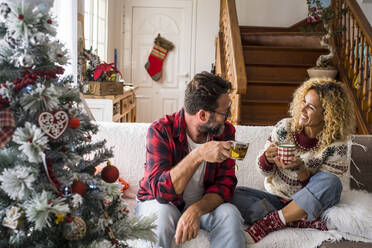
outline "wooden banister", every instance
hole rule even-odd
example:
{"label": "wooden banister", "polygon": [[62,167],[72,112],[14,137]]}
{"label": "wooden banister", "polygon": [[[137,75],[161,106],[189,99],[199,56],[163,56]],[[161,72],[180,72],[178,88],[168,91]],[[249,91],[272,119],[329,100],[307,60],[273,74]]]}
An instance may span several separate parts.
{"label": "wooden banister", "polygon": [[[372,28],[366,17],[364,13],[361,9],[357,1],[355,0],[344,0],[347,7],[349,9],[353,16],[354,21],[355,20],[362,32],[362,33],[366,35],[366,39],[368,42],[368,43],[372,44]],[[369,34],[368,36],[365,34]]]}
{"label": "wooden banister", "polygon": [[240,35],[240,30],[238,25],[238,21],[236,9],[235,0],[220,0],[220,7],[219,34],[216,43],[216,74],[220,74],[225,79],[231,82],[234,89],[231,93],[232,104],[230,121],[235,124],[239,124],[241,119],[240,112],[241,103],[240,105],[241,94],[246,94],[247,88],[247,83],[246,74]]}
{"label": "wooden banister", "polygon": [[335,60],[340,74],[341,80],[348,83],[349,89],[353,92],[355,104],[357,110],[358,132],[361,134],[367,134],[372,132],[372,49],[372,28],[356,0],[332,0],[331,6],[335,11],[346,10],[346,14],[337,19],[334,24],[336,29],[347,29],[341,33],[341,37],[335,37],[333,42],[336,46],[336,56]]}

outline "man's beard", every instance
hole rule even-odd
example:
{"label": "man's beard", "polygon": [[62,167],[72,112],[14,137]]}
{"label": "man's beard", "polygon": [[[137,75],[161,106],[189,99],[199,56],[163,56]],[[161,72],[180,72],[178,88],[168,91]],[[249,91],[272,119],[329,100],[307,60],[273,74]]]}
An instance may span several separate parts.
{"label": "man's beard", "polygon": [[214,116],[210,118],[207,123],[200,126],[200,132],[204,133],[208,133],[209,135],[216,136],[220,136],[223,132],[225,127],[224,124],[217,124],[219,123],[215,122],[215,118]]}

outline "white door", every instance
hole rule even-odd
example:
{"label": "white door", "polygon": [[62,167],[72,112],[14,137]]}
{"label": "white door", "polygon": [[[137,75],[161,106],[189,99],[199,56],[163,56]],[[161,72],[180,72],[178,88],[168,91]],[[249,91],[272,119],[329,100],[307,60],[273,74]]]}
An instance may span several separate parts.
{"label": "white door", "polygon": [[[125,47],[124,52],[124,72],[125,78],[138,87],[136,91],[137,105],[137,122],[151,122],[166,114],[170,114],[180,109],[183,105],[186,82],[190,80],[190,67],[192,16],[192,1],[152,0],[127,0],[125,7],[125,22],[124,43]],[[157,81],[152,80],[145,69],[144,66],[152,49],[154,40],[158,34],[170,41],[174,44],[174,49],[169,52],[163,64],[161,80]]]}

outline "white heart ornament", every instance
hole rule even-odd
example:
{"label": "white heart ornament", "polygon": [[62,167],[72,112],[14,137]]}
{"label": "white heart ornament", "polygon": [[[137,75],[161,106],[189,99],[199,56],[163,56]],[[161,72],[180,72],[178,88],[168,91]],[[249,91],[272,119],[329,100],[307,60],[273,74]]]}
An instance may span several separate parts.
{"label": "white heart ornament", "polygon": [[67,127],[68,126],[69,118],[66,112],[62,110],[60,110],[52,114],[52,113],[48,112],[43,112],[39,114],[38,118],[38,122],[39,126],[43,131],[46,134],[53,139],[57,139],[63,134]]}

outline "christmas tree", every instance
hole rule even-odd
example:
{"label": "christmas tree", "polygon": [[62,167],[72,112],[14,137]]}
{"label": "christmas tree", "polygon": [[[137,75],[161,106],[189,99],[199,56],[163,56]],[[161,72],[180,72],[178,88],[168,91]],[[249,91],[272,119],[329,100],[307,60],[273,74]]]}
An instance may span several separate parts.
{"label": "christmas tree", "polygon": [[92,142],[91,138],[98,130],[97,126],[91,122],[81,106],[79,88],[75,86],[71,77],[63,77],[63,67],[68,61],[68,53],[60,42],[55,39],[56,31],[56,24],[50,13],[52,1],[28,0],[0,1],[0,166],[0,247],[127,247],[126,240],[138,238],[154,240],[152,219],[139,219],[128,215],[125,203],[122,199],[121,185],[115,182],[119,175],[117,168],[112,165],[106,166],[101,173],[95,174],[95,167],[112,157],[112,150],[105,147],[105,141]]}

